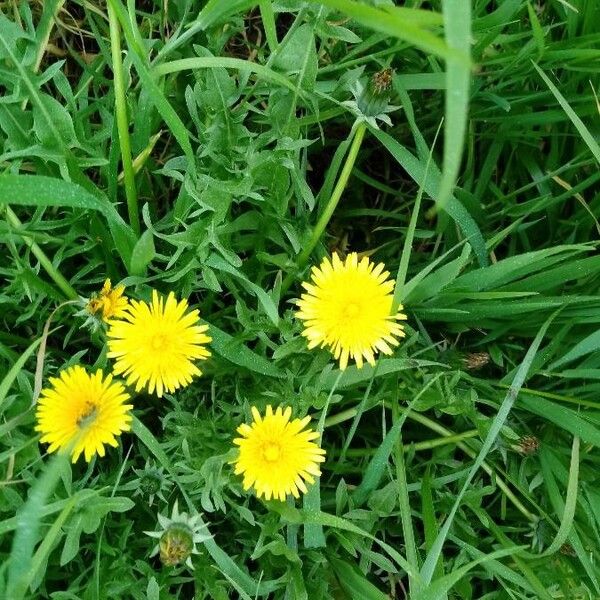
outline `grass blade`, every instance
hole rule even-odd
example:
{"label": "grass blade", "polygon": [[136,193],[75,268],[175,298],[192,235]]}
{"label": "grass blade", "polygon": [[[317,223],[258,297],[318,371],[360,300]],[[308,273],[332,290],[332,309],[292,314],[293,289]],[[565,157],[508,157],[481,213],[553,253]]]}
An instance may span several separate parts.
{"label": "grass blade", "polygon": [[297,92],[304,97],[305,95],[304,91],[297,89],[296,85],[287,78],[266,66],[237,58],[227,57],[194,57],[176,60],[161,64],[153,68],[152,73],[157,76],[162,76],[173,73],[189,70],[228,68],[243,71],[249,71],[254,73],[266,81],[278,84],[294,92]]}
{"label": "grass blade", "polygon": [[544,324],[538,333],[526,354],[521,365],[516,374],[509,390],[493,420],[490,428],[480,451],[477,456],[446,520],[424,562],[421,573],[423,579],[427,584],[431,581],[445,541],[459,506],[476,473],[484,461],[507,418],[521,388],[546,332],[550,324],[557,314],[556,311]]}
{"label": "grass blade", "polygon": [[118,18],[130,50],[130,56],[143,85],[151,98],[156,108],[180,145],[186,156],[190,172],[194,175],[196,171],[195,157],[192,149],[188,130],[155,81],[146,63],[146,52],[144,48],[139,47],[129,16],[119,0],[108,0]]}
{"label": "grass blade", "polygon": [[413,244],[414,236],[424,188],[424,182],[428,175],[434,149],[441,125],[437,131],[428,157],[423,176],[423,180],[419,184],[419,188],[405,237],[404,243],[395,283],[391,313],[395,314],[405,294],[405,285],[409,262]]}
{"label": "grass blade", "polygon": [[108,10],[114,87],[116,118],[124,177],[124,181],[127,203],[129,222],[136,236],[140,236],[140,225],[136,186],[131,151],[131,145],[129,133],[129,122],[127,112],[125,82],[121,51],[121,38],[119,26],[114,10],[109,2],[107,6]]}
{"label": "grass blade", "polygon": [[28,359],[33,353],[41,342],[41,337],[32,343],[21,355],[6,374],[0,384],[0,409],[10,389],[10,388],[21,370]]}
{"label": "grass blade", "polygon": [[466,63],[468,59],[461,53],[449,47],[443,40],[420,26],[425,22],[430,25],[438,22],[440,16],[433,12],[395,7],[377,8],[351,0],[310,0],[345,13],[363,25],[375,30],[398,38],[426,51],[446,59],[451,56]]}
{"label": "grass blade", "polygon": [[[422,184],[425,191],[431,198],[437,198],[439,193],[441,174],[434,162],[427,174],[425,164],[387,133],[370,128],[371,133],[380,141],[415,182]],[[475,221],[460,202],[455,197],[450,197],[445,205],[444,209],[458,225],[472,247],[482,268],[488,264],[487,252],[483,236]]]}
{"label": "grass blade", "polygon": [[555,538],[549,547],[541,556],[547,556],[551,555],[558,551],[568,538],[573,525],[574,516],[577,503],[578,481],[579,469],[579,453],[580,441],[578,437],[574,437],[573,442],[568,481],[567,489],[562,518],[559,529]]}
{"label": "grass blade", "polygon": [[[435,207],[439,210],[444,208],[450,197],[459,172],[466,131],[470,94],[471,62],[462,60],[451,55],[447,56],[446,77],[443,171]],[[470,56],[471,34],[471,2],[463,0],[446,0],[442,3],[444,19],[444,28],[447,46],[455,49],[463,56]]]}
{"label": "grass blade", "polygon": [[11,175],[5,174],[0,176],[0,204],[44,207],[48,206],[77,208],[98,211],[106,218],[117,249],[123,260],[128,267],[132,250],[135,244],[135,235],[131,229],[120,216],[113,205],[104,197],[97,197],[78,184],[40,175]]}
{"label": "grass blade", "polygon": [[577,130],[592,153],[598,163],[600,163],[600,146],[592,134],[551,80],[542,70],[537,64],[533,62],[533,66],[542,78],[554,96]]}

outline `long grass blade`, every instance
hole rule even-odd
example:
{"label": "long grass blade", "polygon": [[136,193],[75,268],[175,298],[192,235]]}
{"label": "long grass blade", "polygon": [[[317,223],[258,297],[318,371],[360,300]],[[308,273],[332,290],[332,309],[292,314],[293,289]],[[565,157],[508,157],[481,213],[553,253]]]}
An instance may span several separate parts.
{"label": "long grass blade", "polygon": [[449,531],[464,496],[478,470],[483,463],[507,418],[511,410],[547,330],[557,313],[554,313],[542,326],[526,354],[514,378],[510,388],[497,413],[493,420],[490,428],[482,446],[456,499],[449,514],[424,562],[421,572],[422,577],[425,583],[430,583]]}

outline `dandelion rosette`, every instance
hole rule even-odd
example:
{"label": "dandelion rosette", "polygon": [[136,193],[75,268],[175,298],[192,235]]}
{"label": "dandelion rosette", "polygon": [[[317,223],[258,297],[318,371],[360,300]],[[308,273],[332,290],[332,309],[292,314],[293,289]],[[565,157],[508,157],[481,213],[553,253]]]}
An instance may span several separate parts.
{"label": "dandelion rosette", "polygon": [[375,365],[375,353],[380,352],[387,355],[392,354],[392,347],[398,345],[398,339],[405,336],[403,325],[397,321],[406,320],[406,315],[401,312],[402,306],[392,315],[394,281],[389,279],[389,274],[382,263],[375,265],[366,256],[359,261],[357,253],[350,253],[343,262],[335,252],[331,259],[325,258],[319,267],[313,266],[311,273],[311,282],[302,282],[306,291],[297,303],[299,309],[295,315],[304,322],[303,336],[307,338],[309,349],[320,347],[328,348],[339,362],[340,369],[345,370],[350,359],[354,360],[358,368],[362,367],[365,360],[371,365]]}
{"label": "dandelion rosette", "polygon": [[234,439],[234,443],[239,447],[239,454],[235,461],[235,474],[243,474],[243,488],[248,491],[253,485],[258,497],[264,496],[267,501],[273,498],[283,501],[290,493],[297,499],[300,492],[307,493],[305,481],[312,485],[320,474],[319,464],[325,460],[325,451],[313,441],[320,436],[317,432],[305,428],[310,421],[310,417],[290,420],[292,412],[290,406],[284,410],[279,406],[274,413],[270,404],[266,409],[266,413],[263,418],[256,408],[252,407],[253,423],[240,425],[237,430],[242,437]]}
{"label": "dandelion rosette", "polygon": [[188,310],[188,304],[186,300],[177,301],[172,291],[165,300],[154,289],[151,302],[131,300],[128,310],[123,319],[110,320],[108,332],[108,357],[115,359],[114,373],[124,375],[128,384],[135,385],[136,392],[146,387],[149,393],[155,393],[161,398],[165,391],[171,393],[180,388],[189,385],[194,377],[202,374],[201,370],[194,364],[194,360],[205,360],[211,353],[205,346],[212,340],[206,333],[208,326],[199,324],[199,310]]}
{"label": "dandelion rosette", "polygon": [[94,374],[89,374],[82,366],[73,366],[62,371],[59,376],[50,378],[50,386],[42,391],[37,406],[36,415],[37,423],[35,430],[41,433],[41,442],[50,444],[47,452],[53,452],[62,448],[71,448],[73,463],[83,454],[88,463],[96,453],[101,457],[105,455],[104,445],[118,446],[116,438],[124,431],[130,430],[131,416],[128,411],[134,407],[130,404],[126,404],[130,397],[121,383],[115,382],[110,374],[104,378],[101,370],[97,370]]}

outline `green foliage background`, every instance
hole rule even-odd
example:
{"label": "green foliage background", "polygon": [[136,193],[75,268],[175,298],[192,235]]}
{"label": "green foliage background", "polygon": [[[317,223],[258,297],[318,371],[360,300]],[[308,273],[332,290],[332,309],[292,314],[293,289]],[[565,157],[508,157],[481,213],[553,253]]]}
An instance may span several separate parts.
{"label": "green foliage background", "polygon": [[[600,479],[600,376],[599,131],[600,4],[592,0],[451,0],[426,2],[261,0],[73,1],[1,1],[0,6],[0,239],[5,257],[0,266],[0,598],[128,598],[417,599],[600,598]],[[106,277],[126,283],[130,295],[146,299],[152,287],[190,298],[210,325],[214,351],[202,378],[172,397],[135,396],[135,429],[103,460],[73,465],[45,455],[33,430],[32,400],[41,383],[67,364],[107,367],[103,335],[83,329],[71,303],[58,309],[40,346],[44,326],[60,302],[96,292]],[[334,250],[368,252],[397,276],[397,295],[408,315],[406,340],[390,359],[341,375],[326,351],[307,351],[292,306],[308,269],[299,258],[336,191],[342,197],[308,264]],[[328,454],[319,490],[302,503],[264,503],[245,493],[231,469],[231,439],[252,405],[285,404],[317,418],[330,399],[323,442]],[[195,569],[164,567],[149,556],[155,541],[141,533],[157,528],[156,512],[169,515],[176,498],[182,508],[201,511],[213,536],[193,559]],[[353,92],[378,70],[394,68],[391,125],[362,118]],[[150,497],[140,481],[146,464],[162,468],[164,498]],[[356,161],[344,187],[343,165],[350,169],[353,139]],[[366,125],[362,145],[353,136]]]}

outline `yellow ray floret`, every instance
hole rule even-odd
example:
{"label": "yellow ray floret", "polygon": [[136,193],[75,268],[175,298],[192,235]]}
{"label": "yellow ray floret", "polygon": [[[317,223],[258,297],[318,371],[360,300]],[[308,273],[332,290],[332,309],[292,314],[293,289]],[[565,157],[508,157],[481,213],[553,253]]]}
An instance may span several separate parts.
{"label": "yellow ray floret", "polygon": [[119,285],[112,287],[110,279],[106,279],[102,289],[98,294],[90,299],[86,307],[88,312],[92,314],[100,313],[103,320],[107,321],[113,318],[120,318],[125,315],[128,305],[128,299],[124,295],[125,286]]}
{"label": "yellow ray floret", "polygon": [[257,496],[264,496],[266,500],[275,499],[284,500],[289,493],[298,499],[299,491],[307,493],[305,482],[313,485],[315,476],[320,476],[319,464],[325,460],[325,451],[313,441],[319,437],[318,433],[311,430],[304,430],[311,418],[289,420],[292,412],[290,406],[284,410],[279,406],[273,414],[273,408],[269,405],[263,418],[255,407],[251,408],[254,420],[251,425],[243,424],[236,430],[243,437],[237,438],[233,441],[239,448],[239,454],[235,462],[235,474],[243,474],[243,486],[246,491],[254,486]]}
{"label": "yellow ray floret", "polygon": [[375,265],[366,256],[359,261],[357,254],[351,252],[343,262],[335,252],[331,259],[325,258],[319,267],[313,266],[311,273],[311,282],[302,283],[305,290],[297,304],[299,309],[295,315],[304,322],[303,336],[307,337],[309,349],[323,346],[331,351],[343,370],[347,367],[349,359],[354,360],[358,368],[362,367],[365,360],[371,365],[375,365],[375,353],[380,352],[390,355],[393,347],[399,344],[398,339],[404,337],[403,324],[396,322],[406,319],[401,305],[395,315],[391,315],[392,309],[394,281],[389,279],[389,274],[382,263]]}
{"label": "yellow ray floret", "polygon": [[186,300],[177,301],[172,291],[165,301],[154,289],[151,303],[131,300],[129,308],[123,319],[110,321],[108,332],[108,357],[115,359],[114,374],[123,374],[128,384],[135,385],[136,392],[146,387],[148,391],[161,397],[165,391],[170,393],[191,383],[193,377],[202,374],[199,368],[194,364],[193,360],[204,360],[211,355],[205,346],[212,340],[206,333],[208,326],[199,324],[199,314],[197,310],[188,311],[188,304]]}
{"label": "yellow ray floret", "polygon": [[41,433],[41,442],[50,444],[48,452],[72,446],[72,461],[76,462],[82,452],[88,463],[96,453],[102,457],[105,453],[104,445],[117,446],[116,436],[130,429],[131,415],[127,412],[134,407],[126,403],[130,397],[121,383],[113,382],[110,373],[105,379],[101,370],[97,370],[94,374],[89,374],[82,366],[73,366],[62,371],[59,376],[50,378],[50,387],[43,390],[37,404],[36,417],[37,423],[35,430]]}

